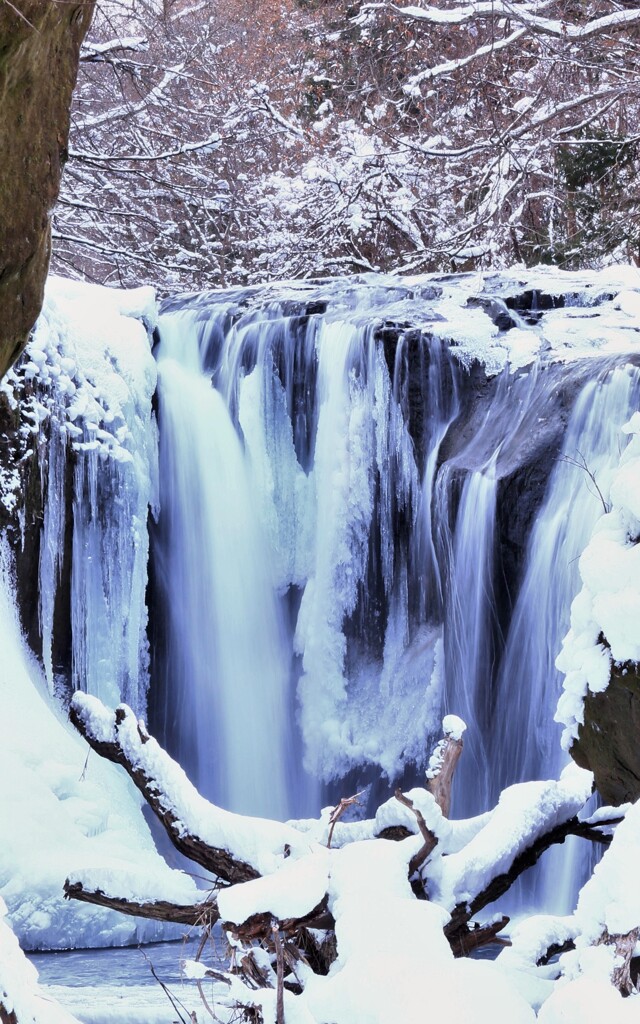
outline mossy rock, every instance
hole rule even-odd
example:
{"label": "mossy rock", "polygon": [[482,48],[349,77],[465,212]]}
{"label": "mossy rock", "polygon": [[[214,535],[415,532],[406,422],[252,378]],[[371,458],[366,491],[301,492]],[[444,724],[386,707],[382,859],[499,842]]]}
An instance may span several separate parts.
{"label": "mossy rock", "polygon": [[94,0],[84,0],[77,4],[58,3],[53,0],[14,0],[14,4],[0,3],[0,213],[0,378],[22,351],[40,310],[50,254],[50,214],[57,198],[62,168],[66,159],[71,97],[77,74],[80,46],[92,18]]}
{"label": "mossy rock", "polygon": [[639,665],[614,666],[609,685],[603,693],[588,693],[584,705],[584,724],[580,727],[579,734],[570,751],[572,757],[580,766],[593,771],[597,788],[605,803],[616,805],[627,802],[634,802],[640,798],[640,670]]}

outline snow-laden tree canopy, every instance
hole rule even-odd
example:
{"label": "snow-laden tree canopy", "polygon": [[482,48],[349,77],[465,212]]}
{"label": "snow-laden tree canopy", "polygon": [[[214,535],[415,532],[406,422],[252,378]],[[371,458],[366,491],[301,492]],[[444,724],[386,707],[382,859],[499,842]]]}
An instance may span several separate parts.
{"label": "snow-laden tree canopy", "polygon": [[287,1],[279,6],[236,0],[212,11],[208,3],[167,2],[160,8],[129,0],[103,8],[85,45],[73,124],[66,189],[56,216],[57,266],[100,279],[128,283],[153,280],[165,289],[371,269],[415,271],[547,262],[574,268],[639,258],[636,132],[640,6],[613,0],[576,4],[567,0],[410,4]]}

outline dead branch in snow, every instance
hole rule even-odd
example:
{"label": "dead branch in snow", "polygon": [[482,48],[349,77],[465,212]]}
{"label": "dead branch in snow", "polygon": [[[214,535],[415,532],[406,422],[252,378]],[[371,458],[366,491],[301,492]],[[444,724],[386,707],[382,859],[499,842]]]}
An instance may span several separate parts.
{"label": "dead branch in snow", "polygon": [[421,811],[415,807],[411,799],[405,796],[400,789],[396,789],[395,794],[395,798],[402,804],[412,811],[416,818],[420,832],[424,841],[422,846],[409,862],[409,871],[410,875],[415,874],[425,862],[430,854],[435,848],[437,844],[437,838],[427,826]]}
{"label": "dead branch in snow", "polygon": [[563,843],[568,836],[574,835],[609,846],[612,837],[600,831],[600,829],[620,822],[623,818],[611,819],[594,824],[580,820],[576,815],[550,829],[539,837],[515,857],[508,871],[494,876],[486,887],[469,902],[457,905],[453,911],[450,922],[445,926],[445,932],[453,949],[469,940],[469,923],[473,917],[506,893],[520,876],[528,869],[534,866],[545,851],[554,845]]}
{"label": "dead branch in snow", "polygon": [[121,897],[113,897],[98,889],[88,889],[79,881],[71,882],[68,878],[64,884],[64,894],[66,899],[72,899],[89,904],[105,907],[127,915],[191,926],[204,927],[213,925],[220,917],[215,901],[204,900],[200,903],[189,905],[182,905],[166,901],[138,902]]}
{"label": "dead branch in snow", "polygon": [[330,827],[326,846],[330,849],[335,826],[345,812],[350,806],[359,805],[359,799],[363,794],[359,792],[347,798],[342,798],[332,811],[329,820]]}

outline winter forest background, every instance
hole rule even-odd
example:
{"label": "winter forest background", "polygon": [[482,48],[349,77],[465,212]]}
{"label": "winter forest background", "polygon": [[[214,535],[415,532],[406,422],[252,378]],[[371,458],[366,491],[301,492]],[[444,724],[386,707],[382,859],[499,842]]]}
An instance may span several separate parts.
{"label": "winter forest background", "polygon": [[239,284],[249,281],[377,270],[409,273],[550,263],[570,270],[640,260],[638,213],[638,7],[627,0],[443,3],[415,6],[306,0],[153,3],[135,1],[100,5],[82,54],[63,189],[54,224],[56,269],[115,284],[154,283],[164,291]]}
{"label": "winter forest background", "polygon": [[0,371],[0,545],[0,1024],[421,1024],[434,1015],[467,1024],[635,1024],[640,1018],[640,746],[640,7],[631,0],[444,0],[412,6],[355,0],[103,0],[94,8],[48,0],[0,1]]}

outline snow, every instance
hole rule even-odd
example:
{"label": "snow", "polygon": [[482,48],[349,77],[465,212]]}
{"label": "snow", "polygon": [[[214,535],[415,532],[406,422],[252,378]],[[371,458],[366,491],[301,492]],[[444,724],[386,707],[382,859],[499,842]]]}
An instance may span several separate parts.
{"label": "snow", "polygon": [[3,651],[0,672],[0,701],[3,711],[0,727],[0,804],[3,816],[3,839],[0,848],[0,895],[8,906],[10,923],[24,948],[65,948],[124,944],[173,936],[176,929],[156,922],[126,918],[114,912],[63,899],[62,889],[65,878],[78,866],[107,880],[111,870],[127,865],[141,877],[153,878],[158,891],[174,887],[176,875],[156,853],[154,844],[141,813],[139,796],[120,770],[94,755],[87,757],[88,747],[64,718],[48,692],[42,672],[28,652],[18,629],[6,558],[0,576],[0,645]]}
{"label": "snow", "polygon": [[[64,986],[47,986],[43,990],[49,998],[57,1000],[76,1016],[68,1019],[69,1023],[77,1019],[83,1024],[168,1024],[179,1019],[167,996],[160,986],[144,985],[121,987],[116,984],[114,978],[114,984],[94,987],[90,990]],[[170,986],[170,992],[189,1013],[195,1012],[199,1021],[203,1006],[201,998],[195,985]],[[211,985],[205,984],[204,990],[207,997],[211,998]]]}
{"label": "snow", "polygon": [[605,1021],[609,1024],[634,1024],[639,1019],[640,1011],[639,1000],[636,995],[625,1000],[617,990],[601,978],[593,978],[584,976],[558,988],[545,1003],[538,1016],[538,1024],[584,1024],[589,1021]]}
{"label": "snow", "polygon": [[335,917],[338,957],[326,978],[307,976],[302,1000],[317,1021],[331,1021],[337,1024],[383,1024],[400,1019],[410,1024],[424,1020],[425,1006],[435,1013],[446,1013],[471,1024],[484,1024],[489,1018],[519,1024],[535,1020],[531,1009],[493,965],[455,960],[442,930],[449,914],[435,903],[415,900],[407,881],[407,860],[423,840],[411,839],[397,844],[381,840],[355,844],[332,853],[329,905]]}
{"label": "snow", "polygon": [[640,890],[629,880],[634,878],[640,846],[640,803],[636,803],[627,813],[624,820],[616,828],[613,840],[591,877],[581,891],[575,915],[581,934],[580,945],[596,942],[606,927],[610,935],[624,935],[640,926]]}
{"label": "snow", "polygon": [[0,1015],[6,1020],[5,1013],[10,1016],[14,1014],[19,1024],[78,1024],[77,1020],[43,990],[37,983],[37,971],[27,960],[21,950],[17,940],[6,921],[7,907],[0,896]]}
{"label": "snow", "polygon": [[237,885],[218,893],[218,905],[222,920],[241,924],[255,913],[269,913],[281,920],[303,917],[320,904],[327,890],[329,869],[329,851],[318,849],[314,853],[296,860],[288,857],[274,874]]}
{"label": "snow", "polygon": [[464,721],[456,715],[449,714],[445,716],[442,723],[443,731],[445,737],[449,737],[455,741],[460,741],[467,727]]}
{"label": "snow", "polygon": [[562,693],[555,718],[565,726],[562,741],[565,750],[569,748],[583,721],[583,701],[587,691],[602,692],[609,683],[612,663],[640,662],[640,636],[637,625],[640,620],[640,447],[640,414],[636,412],[622,430],[630,438],[620,457],[619,467],[613,478],[610,489],[611,510],[603,515],[596,523],[591,540],[582,555],[579,563],[582,588],[572,604],[570,630],[555,664],[565,675]]}

